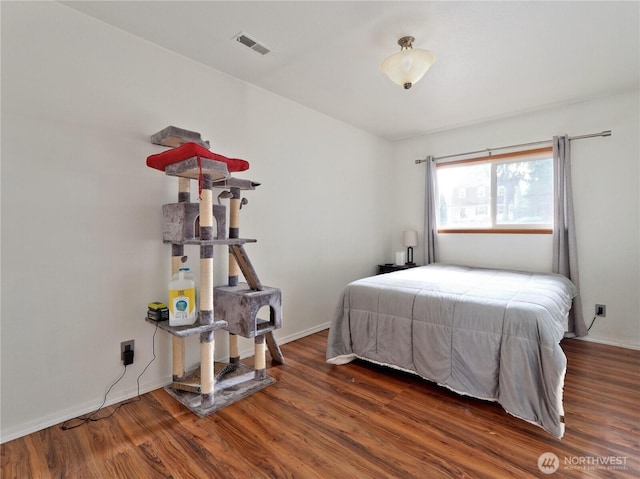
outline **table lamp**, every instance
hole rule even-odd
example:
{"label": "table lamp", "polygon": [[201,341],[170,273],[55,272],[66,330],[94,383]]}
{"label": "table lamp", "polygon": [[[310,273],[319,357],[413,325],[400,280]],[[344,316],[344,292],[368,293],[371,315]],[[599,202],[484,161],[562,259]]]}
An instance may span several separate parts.
{"label": "table lamp", "polygon": [[403,232],[403,245],[407,247],[407,265],[414,265],[413,256],[413,247],[418,245],[418,235],[417,231],[413,230],[408,230]]}

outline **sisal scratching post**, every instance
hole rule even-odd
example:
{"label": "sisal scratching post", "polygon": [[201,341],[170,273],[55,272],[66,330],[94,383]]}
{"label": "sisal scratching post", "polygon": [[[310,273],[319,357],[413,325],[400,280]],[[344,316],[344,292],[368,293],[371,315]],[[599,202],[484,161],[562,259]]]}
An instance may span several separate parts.
{"label": "sisal scratching post", "polygon": [[[236,187],[231,187],[230,189],[232,196],[230,200],[229,237],[231,239],[239,238],[239,220],[241,200],[240,193],[240,188]],[[239,267],[232,253],[229,251],[229,277],[228,286],[237,286],[239,275]]]}
{"label": "sisal scratching post", "polygon": [[[199,321],[202,325],[214,323],[213,308],[213,265],[214,249],[213,244],[201,244],[200,251],[200,302]],[[215,338],[213,330],[201,334],[200,340],[201,344],[200,355],[202,407],[207,408],[213,406],[215,385],[214,366]],[[202,188],[200,196],[200,239],[204,242],[214,239],[213,228],[213,197],[211,176],[203,174]]]}
{"label": "sisal scratching post", "polygon": [[200,358],[201,364],[200,368],[201,374],[201,407],[204,409],[212,407],[214,403],[215,386],[214,363],[215,346],[214,331],[209,331],[200,335]]}
{"label": "sisal scratching post", "polygon": [[255,376],[254,376],[256,380],[261,380],[266,378],[266,360],[265,339],[264,335],[259,335],[255,337],[255,345],[254,362]]}
{"label": "sisal scratching post", "polygon": [[[230,191],[232,195],[230,202],[230,213],[229,238],[239,238],[240,207],[241,205],[240,188],[231,186]],[[229,250],[228,281],[228,286],[237,286],[239,275],[239,267],[234,255]],[[230,364],[235,365],[239,364],[240,359],[239,354],[239,339],[237,335],[229,333],[229,360]]]}
{"label": "sisal scratching post", "polygon": [[178,202],[190,202],[190,178],[178,177]]}
{"label": "sisal scratching post", "polygon": [[229,360],[230,364],[235,365],[239,364],[240,360],[239,347],[239,340],[238,336],[232,333],[229,333]]}

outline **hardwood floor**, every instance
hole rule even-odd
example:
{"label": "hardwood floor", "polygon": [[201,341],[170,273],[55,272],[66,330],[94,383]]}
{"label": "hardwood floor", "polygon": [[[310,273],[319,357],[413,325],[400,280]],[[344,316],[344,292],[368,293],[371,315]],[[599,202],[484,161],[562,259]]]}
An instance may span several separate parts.
{"label": "hardwood floor", "polygon": [[[327,331],[281,346],[287,364],[269,368],[268,374],[279,382],[202,420],[171,398],[163,389],[140,396],[142,400],[125,405],[110,418],[65,431],[56,426],[1,445],[1,478],[217,478],[221,479],[288,478],[399,478],[634,478],[640,476],[639,394],[640,352],[575,340],[562,342],[569,364],[565,384],[566,435],[559,441],[539,428],[511,416],[496,404],[458,395],[413,376],[361,362],[332,367],[324,362]],[[559,470],[549,475],[541,473],[537,461],[544,452],[557,455]]]}

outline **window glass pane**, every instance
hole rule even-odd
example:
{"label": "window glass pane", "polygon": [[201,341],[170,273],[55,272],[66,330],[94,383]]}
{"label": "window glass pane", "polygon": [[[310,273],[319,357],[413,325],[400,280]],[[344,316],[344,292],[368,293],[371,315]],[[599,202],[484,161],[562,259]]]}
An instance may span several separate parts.
{"label": "window glass pane", "polygon": [[486,227],[491,225],[490,211],[491,171],[491,165],[487,163],[482,164],[464,165],[441,168],[437,169],[438,201],[437,211],[438,223],[439,228],[472,227]]}
{"label": "window glass pane", "polygon": [[444,230],[491,229],[507,231],[513,229],[547,230],[553,225],[553,161],[550,147],[538,150],[521,151],[494,157],[467,159],[438,165],[436,172],[438,228]]}
{"label": "window glass pane", "polygon": [[553,169],[552,158],[538,160],[506,163],[496,165],[496,180],[498,195],[496,209],[496,225],[510,224],[528,225],[549,225],[553,223]]}

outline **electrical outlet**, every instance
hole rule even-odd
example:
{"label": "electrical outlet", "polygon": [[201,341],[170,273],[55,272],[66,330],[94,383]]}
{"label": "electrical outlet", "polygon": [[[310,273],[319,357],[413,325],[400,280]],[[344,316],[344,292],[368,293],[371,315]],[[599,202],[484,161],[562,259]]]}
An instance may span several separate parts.
{"label": "electrical outlet", "polygon": [[134,345],[135,341],[133,339],[131,340],[121,342],[121,359],[125,364],[126,366],[125,357],[125,352],[129,351],[133,352],[134,350]]}
{"label": "electrical outlet", "polygon": [[598,317],[606,317],[606,305],[600,304],[596,304],[595,307],[595,315]]}

